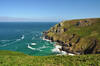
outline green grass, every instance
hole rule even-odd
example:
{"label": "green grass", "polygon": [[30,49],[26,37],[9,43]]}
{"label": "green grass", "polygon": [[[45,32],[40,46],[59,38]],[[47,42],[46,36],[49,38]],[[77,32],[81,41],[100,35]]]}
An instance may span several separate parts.
{"label": "green grass", "polygon": [[4,55],[17,56],[28,56],[26,54],[18,52],[11,51],[5,50],[0,50],[0,55]]}
{"label": "green grass", "polygon": [[[95,24],[91,26],[87,26],[83,27],[72,26],[69,31],[66,31],[66,33],[69,33],[67,34],[72,33],[79,35],[80,37],[84,37],[89,36],[87,37],[91,36],[95,37],[94,36],[97,38],[99,37],[100,39],[100,22],[98,22],[96,23]],[[98,34],[95,34],[96,32]],[[91,35],[92,34],[93,34],[95,35]],[[93,33],[94,31],[95,33]]]}
{"label": "green grass", "polygon": [[0,51],[0,66],[100,66],[100,54],[88,55],[83,55],[69,56],[54,56],[56,55],[48,56],[32,56],[26,55],[22,53],[15,52],[9,51]]}
{"label": "green grass", "polygon": [[[57,24],[53,27],[53,29],[49,29],[48,34],[47,34],[49,37],[52,37],[54,39],[54,41],[60,40],[59,41],[63,42],[64,44],[71,44],[72,46],[71,47],[66,47],[66,48],[70,48],[70,51],[72,51],[73,52],[74,51],[75,52],[79,51],[82,52],[84,54],[85,52],[88,51],[87,49],[91,49],[92,48],[93,50],[91,51],[91,53],[96,53],[96,52],[100,52],[100,18],[90,18],[90,19],[76,19],[76,20],[69,20],[69,21],[64,21],[58,24]],[[94,44],[93,41],[95,41],[96,40],[96,47],[95,48],[92,48],[92,46]],[[66,31],[62,31],[62,29],[67,29]],[[73,34],[76,36],[72,37],[73,36]],[[78,41],[79,38],[79,41]],[[61,25],[59,26],[59,25]],[[91,46],[91,48],[90,47]],[[79,24],[78,23],[79,23]],[[78,25],[77,24],[78,24]],[[78,42],[77,42],[78,41]],[[86,51],[85,50],[86,50]]]}

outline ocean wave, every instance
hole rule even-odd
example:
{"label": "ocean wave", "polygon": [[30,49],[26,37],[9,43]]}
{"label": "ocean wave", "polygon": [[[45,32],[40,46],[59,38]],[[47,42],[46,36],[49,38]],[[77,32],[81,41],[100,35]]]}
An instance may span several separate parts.
{"label": "ocean wave", "polygon": [[36,48],[36,50],[41,51],[43,51],[41,50],[48,47],[44,45],[42,47]]}
{"label": "ocean wave", "polygon": [[19,41],[24,39],[24,35],[22,35],[21,38],[15,40],[17,41],[14,42]]}
{"label": "ocean wave", "polygon": [[11,43],[14,43],[20,41],[21,41],[21,39],[17,39],[13,42]]}
{"label": "ocean wave", "polygon": [[36,38],[33,36],[32,39],[33,40]]}
{"label": "ocean wave", "polygon": [[4,47],[12,44],[17,41],[15,40],[0,40],[2,42],[0,43],[4,43],[0,45],[0,47]]}
{"label": "ocean wave", "polygon": [[24,39],[24,35],[22,35],[21,38],[17,39],[7,40],[0,40],[2,42],[11,42],[11,43],[22,40]]}
{"label": "ocean wave", "polygon": [[60,54],[62,55],[66,55],[68,53],[65,51],[61,51]]}
{"label": "ocean wave", "polygon": [[72,56],[76,55],[72,53],[68,53],[64,51],[61,51],[61,53],[56,55],[68,55]]}
{"label": "ocean wave", "polygon": [[52,50],[53,53],[57,53],[57,55],[69,55],[74,56],[74,54],[72,53],[68,53],[65,51],[59,50],[63,47],[59,45],[55,45],[55,48],[53,49]]}
{"label": "ocean wave", "polygon": [[63,47],[59,45],[55,45],[55,48],[51,50],[53,51],[51,52],[57,53],[61,53],[60,49]]}
{"label": "ocean wave", "polygon": [[3,44],[5,45],[1,45],[0,47],[4,47],[10,45],[8,44]]}
{"label": "ocean wave", "polygon": [[21,40],[25,39],[24,38],[24,35],[22,35]]}
{"label": "ocean wave", "polygon": [[34,48],[32,48],[28,43],[28,48],[34,50],[36,49]]}
{"label": "ocean wave", "polygon": [[38,48],[35,48],[31,47],[28,43],[28,48],[33,50],[42,51],[42,49],[47,48],[44,44],[43,46]]}
{"label": "ocean wave", "polygon": [[14,42],[6,43],[0,46],[1,47],[3,47],[14,44],[14,43],[18,41],[12,41]]}
{"label": "ocean wave", "polygon": [[24,35],[21,35],[23,36],[19,39],[7,40],[0,40],[0,41],[4,43],[4,44],[0,46],[0,47],[4,47],[9,45],[16,44],[14,43],[24,39]]}
{"label": "ocean wave", "polygon": [[76,54],[70,53],[67,54],[73,56]]}
{"label": "ocean wave", "polygon": [[39,49],[43,49],[48,47],[44,45],[43,46],[38,48]]}
{"label": "ocean wave", "polygon": [[36,43],[31,43],[31,45],[36,45]]}
{"label": "ocean wave", "polygon": [[7,41],[7,42],[11,40],[1,40],[0,41],[6,42]]}
{"label": "ocean wave", "polygon": [[0,42],[4,44],[5,43],[7,43],[11,41],[9,40],[0,40]]}
{"label": "ocean wave", "polygon": [[51,42],[51,40],[45,39],[43,36],[43,40]]}

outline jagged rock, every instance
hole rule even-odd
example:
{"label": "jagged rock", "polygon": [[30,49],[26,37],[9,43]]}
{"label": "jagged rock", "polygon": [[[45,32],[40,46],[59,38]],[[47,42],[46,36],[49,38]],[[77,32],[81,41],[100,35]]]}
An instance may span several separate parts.
{"label": "jagged rock", "polygon": [[62,22],[58,24],[57,24],[49,30],[45,32],[44,31],[45,37],[46,38],[53,41],[58,43],[58,44],[62,46],[62,49],[61,50],[68,52],[74,53],[77,54],[87,54],[100,53],[100,32],[99,34],[100,30],[100,26],[99,28],[100,22],[100,18],[96,18],[92,19],[87,19],[71,20]]}

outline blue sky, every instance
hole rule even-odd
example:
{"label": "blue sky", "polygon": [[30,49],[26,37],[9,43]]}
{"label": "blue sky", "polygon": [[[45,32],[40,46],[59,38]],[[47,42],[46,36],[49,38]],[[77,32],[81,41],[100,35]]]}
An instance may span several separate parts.
{"label": "blue sky", "polygon": [[59,21],[64,19],[65,20],[73,19],[88,18],[100,17],[100,0],[0,0],[0,19],[1,21],[9,19],[8,20],[8,21],[13,20],[17,21],[17,20],[21,21],[20,20],[24,21],[22,20],[38,21]]}

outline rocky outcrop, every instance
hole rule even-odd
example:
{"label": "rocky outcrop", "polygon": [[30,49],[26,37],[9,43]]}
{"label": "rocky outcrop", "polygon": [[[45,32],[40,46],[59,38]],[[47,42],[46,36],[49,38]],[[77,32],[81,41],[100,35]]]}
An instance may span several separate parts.
{"label": "rocky outcrop", "polygon": [[62,46],[62,49],[59,50],[61,50],[72,53],[77,54],[93,54],[100,53],[100,32],[99,34],[100,30],[100,26],[99,28],[100,22],[100,18],[93,18],[95,19],[91,18],[93,19],[85,19],[73,20],[65,21],[55,25],[54,27],[50,27],[52,28],[48,30],[49,31],[44,32],[44,37],[47,39],[51,40],[53,42],[58,42],[56,43]]}

